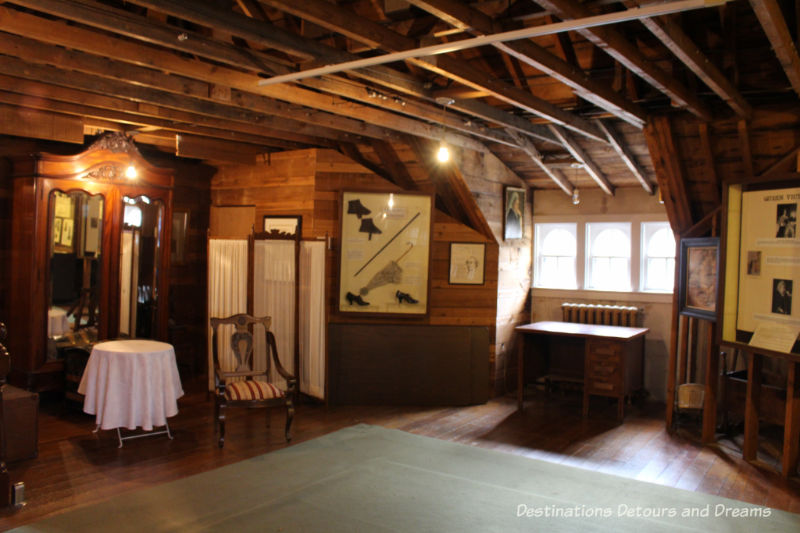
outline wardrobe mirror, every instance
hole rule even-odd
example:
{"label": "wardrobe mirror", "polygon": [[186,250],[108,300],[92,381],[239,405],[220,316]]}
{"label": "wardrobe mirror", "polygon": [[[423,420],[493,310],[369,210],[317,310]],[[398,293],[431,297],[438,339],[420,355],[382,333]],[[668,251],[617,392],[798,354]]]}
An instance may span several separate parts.
{"label": "wardrobe mirror", "polygon": [[[104,197],[100,194],[92,195],[85,191],[74,191],[64,192],[55,190],[50,193],[49,206],[50,235],[49,240],[50,278],[48,298],[47,336],[52,339],[68,340],[79,332],[89,339],[96,339],[100,312],[99,298],[102,246]],[[48,350],[48,358],[56,356]]]}
{"label": "wardrobe mirror", "polygon": [[162,225],[165,210],[163,202],[142,195],[135,197],[123,196],[123,223],[121,228],[119,265],[120,293],[119,336],[124,337],[154,338],[157,334],[159,307],[158,283],[160,266]]}

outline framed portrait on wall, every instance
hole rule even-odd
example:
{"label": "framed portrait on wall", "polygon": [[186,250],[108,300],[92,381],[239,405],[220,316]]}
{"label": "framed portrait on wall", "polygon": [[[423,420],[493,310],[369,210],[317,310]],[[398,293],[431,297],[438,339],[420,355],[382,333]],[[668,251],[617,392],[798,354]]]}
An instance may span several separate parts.
{"label": "framed portrait on wall", "polygon": [[719,238],[715,237],[707,238],[686,238],[681,240],[681,250],[679,280],[679,313],[716,322],[719,269]]}
{"label": "framed portrait on wall", "polygon": [[504,194],[504,240],[519,239],[523,237],[524,229],[524,224],[525,196],[526,192],[524,188],[506,187]]}
{"label": "framed portrait on wall", "polygon": [[340,265],[338,311],[343,313],[409,316],[428,314],[432,196],[425,194],[366,192],[343,192],[341,196],[340,223]]}
{"label": "framed portrait on wall", "polygon": [[481,285],[484,283],[485,273],[485,243],[454,243],[450,243],[449,280],[449,284]]}

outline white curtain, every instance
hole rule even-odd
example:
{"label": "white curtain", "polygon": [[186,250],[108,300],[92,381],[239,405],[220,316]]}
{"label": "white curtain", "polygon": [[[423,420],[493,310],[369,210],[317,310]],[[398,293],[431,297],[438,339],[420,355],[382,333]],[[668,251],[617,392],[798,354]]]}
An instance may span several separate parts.
{"label": "white curtain", "polygon": [[300,250],[299,317],[300,391],[320,399],[325,399],[325,257],[326,241],[302,241]]}
{"label": "white curtain", "polygon": [[[286,240],[256,240],[254,248],[254,280],[253,311],[256,316],[270,316],[272,320],[270,329],[275,337],[279,359],[283,367],[292,374],[296,374],[294,367],[295,263],[295,242]],[[257,369],[264,369],[266,348],[263,344],[263,337],[258,335],[254,347],[256,356],[255,363]],[[278,386],[285,389],[286,383],[272,366],[270,380]]]}
{"label": "white curtain", "polygon": [[[248,240],[210,239],[208,246],[208,307],[209,317],[227,317],[235,314],[247,312]],[[219,333],[219,347],[220,364],[225,368],[234,367],[232,351],[226,339],[229,339],[234,326],[223,326]],[[208,381],[209,391],[214,389],[213,355],[211,349],[211,338],[212,332],[209,323],[208,330]]]}

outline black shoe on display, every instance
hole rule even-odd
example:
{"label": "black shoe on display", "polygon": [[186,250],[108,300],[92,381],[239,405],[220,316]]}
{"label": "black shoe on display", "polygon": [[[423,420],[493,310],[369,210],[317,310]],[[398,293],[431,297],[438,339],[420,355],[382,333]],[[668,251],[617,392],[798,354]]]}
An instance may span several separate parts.
{"label": "black shoe on display", "polygon": [[361,225],[359,231],[369,234],[369,240],[371,240],[372,234],[381,234],[382,232],[373,222],[372,218],[365,218],[361,220]]}
{"label": "black shoe on display", "polygon": [[371,212],[369,209],[362,205],[360,199],[357,199],[348,201],[348,214],[354,214],[360,219],[364,215],[370,214]]}
{"label": "black shoe on display", "polygon": [[355,303],[360,306],[365,306],[370,305],[369,302],[364,301],[360,295],[356,295],[350,292],[346,293],[346,298],[350,305],[352,305]]}
{"label": "black shoe on display", "polygon": [[407,293],[402,292],[398,290],[396,293],[396,297],[397,297],[399,303],[403,303],[405,301],[406,303],[413,304],[417,304],[419,300],[417,300],[412,297]]}

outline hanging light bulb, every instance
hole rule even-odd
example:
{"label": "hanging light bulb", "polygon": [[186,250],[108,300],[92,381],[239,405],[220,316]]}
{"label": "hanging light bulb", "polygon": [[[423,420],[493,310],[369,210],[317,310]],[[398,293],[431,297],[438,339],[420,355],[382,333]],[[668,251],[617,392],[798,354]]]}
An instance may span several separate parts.
{"label": "hanging light bulb", "polygon": [[437,160],[442,163],[448,162],[450,158],[450,153],[449,149],[446,144],[442,142],[437,152]]}
{"label": "hanging light bulb", "polygon": [[131,164],[126,168],[125,172],[125,176],[129,179],[134,179],[138,176],[138,172],[135,166]]}
{"label": "hanging light bulb", "polygon": [[578,205],[580,204],[580,200],[579,191],[576,187],[573,191],[572,196],[572,201],[573,205]]}

